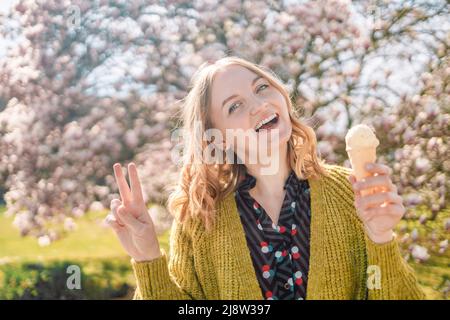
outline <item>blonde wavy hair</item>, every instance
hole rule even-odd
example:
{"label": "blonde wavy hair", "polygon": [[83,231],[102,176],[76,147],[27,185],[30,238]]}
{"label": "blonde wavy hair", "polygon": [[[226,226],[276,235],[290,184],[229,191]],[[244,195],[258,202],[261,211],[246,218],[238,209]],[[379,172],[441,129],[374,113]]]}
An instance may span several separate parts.
{"label": "blonde wavy hair", "polygon": [[[276,74],[269,69],[238,57],[229,56],[212,63],[204,62],[191,79],[189,92],[182,101],[182,110],[183,132],[187,133],[187,143],[177,184],[173,186],[167,202],[168,209],[181,223],[188,217],[198,216],[208,230],[213,226],[216,209],[216,204],[234,191],[246,171],[245,165],[236,161],[232,163],[216,164],[209,164],[197,158],[203,153],[197,150],[204,150],[209,144],[204,138],[203,133],[212,127],[210,119],[211,95],[211,89],[216,73],[224,67],[231,65],[239,65],[266,79],[269,83],[280,91],[285,98],[292,123],[292,133],[288,143],[288,156],[290,165],[300,179],[318,178],[322,175],[328,175],[324,167],[325,162],[316,155],[316,136],[313,129],[299,120],[295,114],[288,91]],[[200,122],[202,128],[197,128]]]}

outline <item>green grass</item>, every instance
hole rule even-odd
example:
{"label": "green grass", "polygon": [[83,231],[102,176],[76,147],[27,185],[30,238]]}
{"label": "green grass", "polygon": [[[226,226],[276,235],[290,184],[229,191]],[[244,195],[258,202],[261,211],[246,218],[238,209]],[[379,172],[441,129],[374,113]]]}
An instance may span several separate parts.
{"label": "green grass", "polygon": [[[128,256],[121,246],[112,229],[101,225],[102,221],[108,212],[89,212],[86,216],[81,219],[77,220],[77,227],[75,231],[71,232],[64,238],[45,247],[40,246],[35,238],[31,237],[21,237],[18,230],[12,224],[13,218],[5,216],[2,212],[4,209],[0,208],[0,263],[5,262],[22,260],[41,261],[60,259],[78,259],[101,258],[122,258]],[[160,244],[162,248],[167,249],[168,245],[167,234],[160,236]]]}

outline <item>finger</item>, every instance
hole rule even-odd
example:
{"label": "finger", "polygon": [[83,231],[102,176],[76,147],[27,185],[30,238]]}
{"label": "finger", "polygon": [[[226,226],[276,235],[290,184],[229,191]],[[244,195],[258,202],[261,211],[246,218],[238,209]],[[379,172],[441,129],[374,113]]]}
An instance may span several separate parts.
{"label": "finger", "polygon": [[117,211],[118,207],[122,205],[122,204],[119,199],[115,199],[111,201],[111,209],[112,215],[113,215],[117,222],[120,226],[124,226],[124,224],[118,215]]}
{"label": "finger", "polygon": [[358,197],[355,201],[357,207],[361,210],[365,210],[369,208],[380,206],[382,205],[385,206],[389,204],[402,204],[402,198],[398,194],[391,192],[381,192],[379,193]]}
{"label": "finger", "polygon": [[113,199],[110,204],[110,209],[111,211],[115,211],[117,208],[117,207],[121,205],[123,203],[118,199]]}
{"label": "finger", "polygon": [[124,227],[124,226],[119,224],[117,221],[116,217],[112,214],[108,214],[104,220],[105,223],[109,226],[116,231],[120,230],[119,229]]}
{"label": "finger", "polygon": [[119,240],[128,253],[133,256],[137,256],[139,254],[137,250],[133,247],[131,237],[129,233],[126,229],[125,226],[121,226],[117,221],[115,217],[111,214],[105,218],[105,223],[113,229],[119,239]]}
{"label": "finger", "polygon": [[349,179],[347,180],[351,183],[355,196],[356,197],[361,196],[361,194],[359,190],[355,190],[354,185],[357,181],[355,176],[352,174],[350,174],[347,179]]}
{"label": "finger", "polygon": [[394,186],[389,176],[385,175],[381,175],[377,176],[372,176],[366,177],[366,178],[356,182],[353,186],[354,190],[356,191],[360,191],[366,189],[372,189],[378,187],[382,188],[386,188],[391,191],[395,190],[394,189]]}
{"label": "finger", "polygon": [[356,181],[356,177],[352,174],[350,174],[347,179],[348,179],[349,182],[353,185]]}
{"label": "finger", "polygon": [[372,193],[387,192],[392,192],[396,194],[398,194],[398,190],[396,185],[394,184],[393,184],[389,186],[376,187],[372,189]]}
{"label": "finger", "polygon": [[362,214],[366,220],[366,221],[370,221],[372,219],[376,216],[386,215],[402,217],[404,213],[404,209],[402,205],[394,204],[388,204],[387,206],[381,207],[371,208],[364,210]]}
{"label": "finger", "polygon": [[392,173],[392,169],[389,167],[383,164],[373,163],[368,163],[365,165],[365,169],[369,172],[373,174],[384,175],[391,175]]}
{"label": "finger", "polygon": [[128,166],[130,178],[131,190],[132,195],[134,200],[141,203],[144,203],[143,195],[141,185],[136,166],[134,163],[130,163]]}
{"label": "finger", "polygon": [[122,171],[122,169],[121,164],[117,163],[113,166],[114,170],[115,176],[121,198],[125,205],[128,205],[131,201],[131,192],[129,188],[126,180]]}
{"label": "finger", "polygon": [[129,214],[123,206],[122,206],[118,208],[118,215],[122,221],[126,226],[130,228],[130,230],[138,236],[142,236],[145,230],[145,224],[137,219],[133,215]]}

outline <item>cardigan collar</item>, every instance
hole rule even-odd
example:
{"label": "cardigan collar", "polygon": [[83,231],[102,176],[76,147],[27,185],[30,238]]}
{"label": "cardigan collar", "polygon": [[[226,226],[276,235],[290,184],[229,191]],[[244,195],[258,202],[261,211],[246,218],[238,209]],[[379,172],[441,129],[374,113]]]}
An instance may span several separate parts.
{"label": "cardigan collar", "polygon": [[[239,289],[245,291],[252,295],[252,299],[265,299],[262,295],[247,244],[245,236],[245,232],[240,219],[237,207],[235,202],[234,193],[230,193],[227,197],[220,202],[218,206],[218,214],[216,218],[222,221],[217,221],[218,225],[225,226],[225,230],[216,231],[229,236],[227,240],[234,244],[233,249],[233,254],[227,258],[234,259],[233,264],[239,265],[242,273],[236,274],[237,282],[241,288]],[[321,206],[317,204],[317,199],[321,198],[322,190],[322,179],[307,179],[310,187],[311,205],[311,232],[317,229],[317,219],[314,217],[321,215]],[[316,277],[314,265],[317,258],[316,254],[318,245],[316,237],[311,236],[310,243],[310,268],[308,274],[308,279]],[[243,275],[252,274],[252,277],[247,277]],[[307,298],[309,290],[308,286],[307,291]]]}
{"label": "cardigan collar", "polygon": [[[237,187],[237,190],[242,191],[247,191],[255,187],[257,179],[254,176],[247,172],[245,172],[245,174],[243,178],[239,183]],[[286,189],[288,185],[294,185],[294,186],[298,184],[299,180],[296,175],[294,170],[291,170],[284,184],[283,188]]]}

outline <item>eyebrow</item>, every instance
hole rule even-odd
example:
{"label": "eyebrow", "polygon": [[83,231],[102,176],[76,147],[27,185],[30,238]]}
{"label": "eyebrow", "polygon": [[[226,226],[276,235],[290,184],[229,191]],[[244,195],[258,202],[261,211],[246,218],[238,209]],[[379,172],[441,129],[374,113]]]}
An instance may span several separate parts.
{"label": "eyebrow", "polygon": [[[230,100],[238,96],[239,95],[233,94],[235,95],[230,96],[224,100],[222,104],[222,109],[226,103]],[[253,86],[255,82],[261,78],[263,78],[263,77],[259,75],[255,78],[254,78],[251,84]]]}

